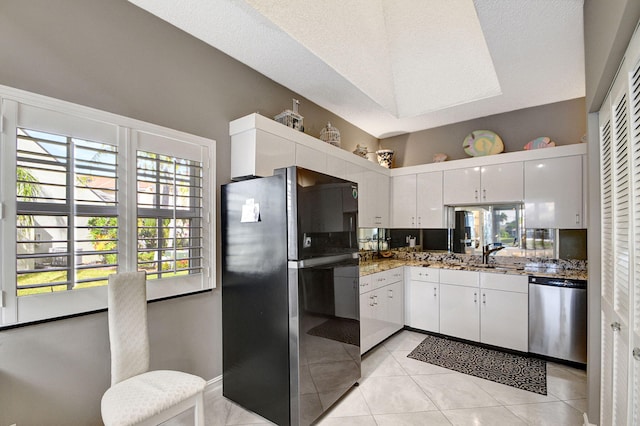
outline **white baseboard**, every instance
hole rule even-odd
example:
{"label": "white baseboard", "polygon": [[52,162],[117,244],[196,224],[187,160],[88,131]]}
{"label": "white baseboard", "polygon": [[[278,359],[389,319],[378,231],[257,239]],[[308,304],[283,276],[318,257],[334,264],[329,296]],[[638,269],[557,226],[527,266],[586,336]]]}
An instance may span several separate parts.
{"label": "white baseboard", "polygon": [[207,381],[205,388],[205,393],[208,392],[213,392],[218,390],[222,388],[222,375],[220,375],[216,377]]}

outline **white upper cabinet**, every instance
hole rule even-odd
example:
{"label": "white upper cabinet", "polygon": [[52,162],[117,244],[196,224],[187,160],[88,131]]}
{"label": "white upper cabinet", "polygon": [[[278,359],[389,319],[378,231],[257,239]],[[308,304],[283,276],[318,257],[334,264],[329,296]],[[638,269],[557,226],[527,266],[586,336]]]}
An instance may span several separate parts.
{"label": "white upper cabinet", "polygon": [[523,162],[513,162],[493,165],[483,166],[481,170],[481,202],[494,203],[520,201],[524,200],[524,183]]}
{"label": "white upper cabinet", "polygon": [[344,179],[346,179],[347,174],[346,171],[346,166],[347,162],[344,160],[330,155],[326,157],[326,174]]}
{"label": "white upper cabinet", "polygon": [[394,176],[391,180],[391,228],[444,228],[444,223],[442,195],[442,171],[435,171],[415,174]]}
{"label": "white upper cabinet", "polygon": [[295,164],[297,166],[322,173],[327,173],[327,155],[324,153],[312,148],[303,145],[297,144],[295,148],[296,153]]}
{"label": "white upper cabinet", "polygon": [[391,207],[392,213],[391,228],[417,228],[416,212],[417,200],[417,185],[416,174],[405,175],[395,176],[391,178]]}
{"label": "white upper cabinet", "polygon": [[416,209],[418,228],[444,228],[443,197],[443,172],[439,171],[421,173],[417,174]]}
{"label": "white upper cabinet", "polygon": [[586,151],[586,144],[576,144],[559,147],[450,161],[389,170],[311,136],[292,129],[258,114],[252,114],[230,122],[231,150],[231,179],[272,175],[274,169],[296,165],[356,182],[359,186],[358,213],[359,226],[367,228],[445,228],[444,206],[525,202],[525,225],[529,228],[582,228],[586,222],[584,216],[583,161]]}
{"label": "white upper cabinet", "polygon": [[450,170],[445,170],[443,179],[444,183],[444,195],[443,200],[445,205],[451,205],[475,203],[479,203],[480,179],[480,166],[476,167]]}
{"label": "white upper cabinet", "polygon": [[232,136],[231,153],[231,178],[238,178],[252,176],[269,176],[273,175],[273,170],[278,168],[287,167],[295,164],[296,158],[296,147],[294,143],[287,139],[258,129],[251,129]]}
{"label": "white upper cabinet", "polygon": [[583,221],[583,155],[572,156],[525,161],[525,227],[530,228],[583,228]]}
{"label": "white upper cabinet", "polygon": [[389,226],[389,206],[390,202],[389,193],[389,182],[390,178],[386,174],[367,169],[363,173],[362,181],[359,184],[359,196],[361,201],[359,204],[359,227],[376,228]]}
{"label": "white upper cabinet", "polygon": [[519,162],[514,162],[479,166],[460,169],[444,170],[444,192],[443,196],[445,205],[458,205],[484,203],[492,203],[515,202],[523,200],[523,163]]}

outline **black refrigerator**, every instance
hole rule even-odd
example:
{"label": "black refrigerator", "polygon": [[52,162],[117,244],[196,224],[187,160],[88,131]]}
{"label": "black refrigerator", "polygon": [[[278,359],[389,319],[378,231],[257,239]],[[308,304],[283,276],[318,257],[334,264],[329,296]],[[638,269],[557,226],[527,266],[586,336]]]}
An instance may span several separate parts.
{"label": "black refrigerator", "polygon": [[316,420],[360,379],[360,346],[357,223],[358,184],[297,167],[276,170],[273,176],[230,183],[222,186],[222,307],[223,329],[223,396],[279,425],[308,425]]}

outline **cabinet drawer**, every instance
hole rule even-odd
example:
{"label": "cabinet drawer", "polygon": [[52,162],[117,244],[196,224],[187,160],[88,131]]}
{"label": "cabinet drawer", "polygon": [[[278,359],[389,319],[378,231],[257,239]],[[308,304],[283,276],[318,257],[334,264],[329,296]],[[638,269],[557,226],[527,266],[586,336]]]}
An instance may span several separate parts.
{"label": "cabinet drawer", "polygon": [[436,268],[416,267],[410,267],[409,270],[410,275],[410,279],[416,281],[424,281],[429,282],[438,283],[440,278],[440,270]]}
{"label": "cabinet drawer", "polygon": [[372,290],[373,289],[372,282],[372,275],[367,275],[365,276],[361,276],[359,279],[359,289],[360,289],[359,293],[362,294]]}
{"label": "cabinet drawer", "polygon": [[452,270],[448,269],[441,269],[440,272],[440,283],[452,284],[456,285],[472,287],[479,287],[479,273],[475,271]]}
{"label": "cabinet drawer", "polygon": [[388,282],[396,282],[403,281],[404,277],[404,269],[403,267],[399,267],[385,272],[390,273],[390,281]]}
{"label": "cabinet drawer", "polygon": [[377,289],[384,286],[392,283],[397,282],[403,281],[402,267],[385,271],[377,273],[371,275],[371,283],[373,289]]}
{"label": "cabinet drawer", "polygon": [[514,275],[495,273],[490,273],[480,272],[480,287],[484,289],[489,289],[507,291],[528,294],[528,276],[524,275]]}

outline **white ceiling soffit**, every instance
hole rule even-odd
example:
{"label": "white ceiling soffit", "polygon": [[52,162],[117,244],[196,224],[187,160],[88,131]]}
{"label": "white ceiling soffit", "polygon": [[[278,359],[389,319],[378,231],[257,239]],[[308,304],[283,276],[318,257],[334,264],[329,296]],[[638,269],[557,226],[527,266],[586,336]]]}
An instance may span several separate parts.
{"label": "white ceiling soffit", "polygon": [[[584,96],[583,0],[381,0],[272,0],[128,0],[178,27],[379,138],[426,129],[485,116]],[[304,116],[304,103],[299,110]]]}
{"label": "white ceiling soffit", "polygon": [[[353,1],[337,0],[244,0],[301,45],[306,48],[387,111],[399,118],[409,117],[500,94],[500,87],[472,0],[405,0],[357,0]],[[310,78],[322,78],[311,74]]]}

